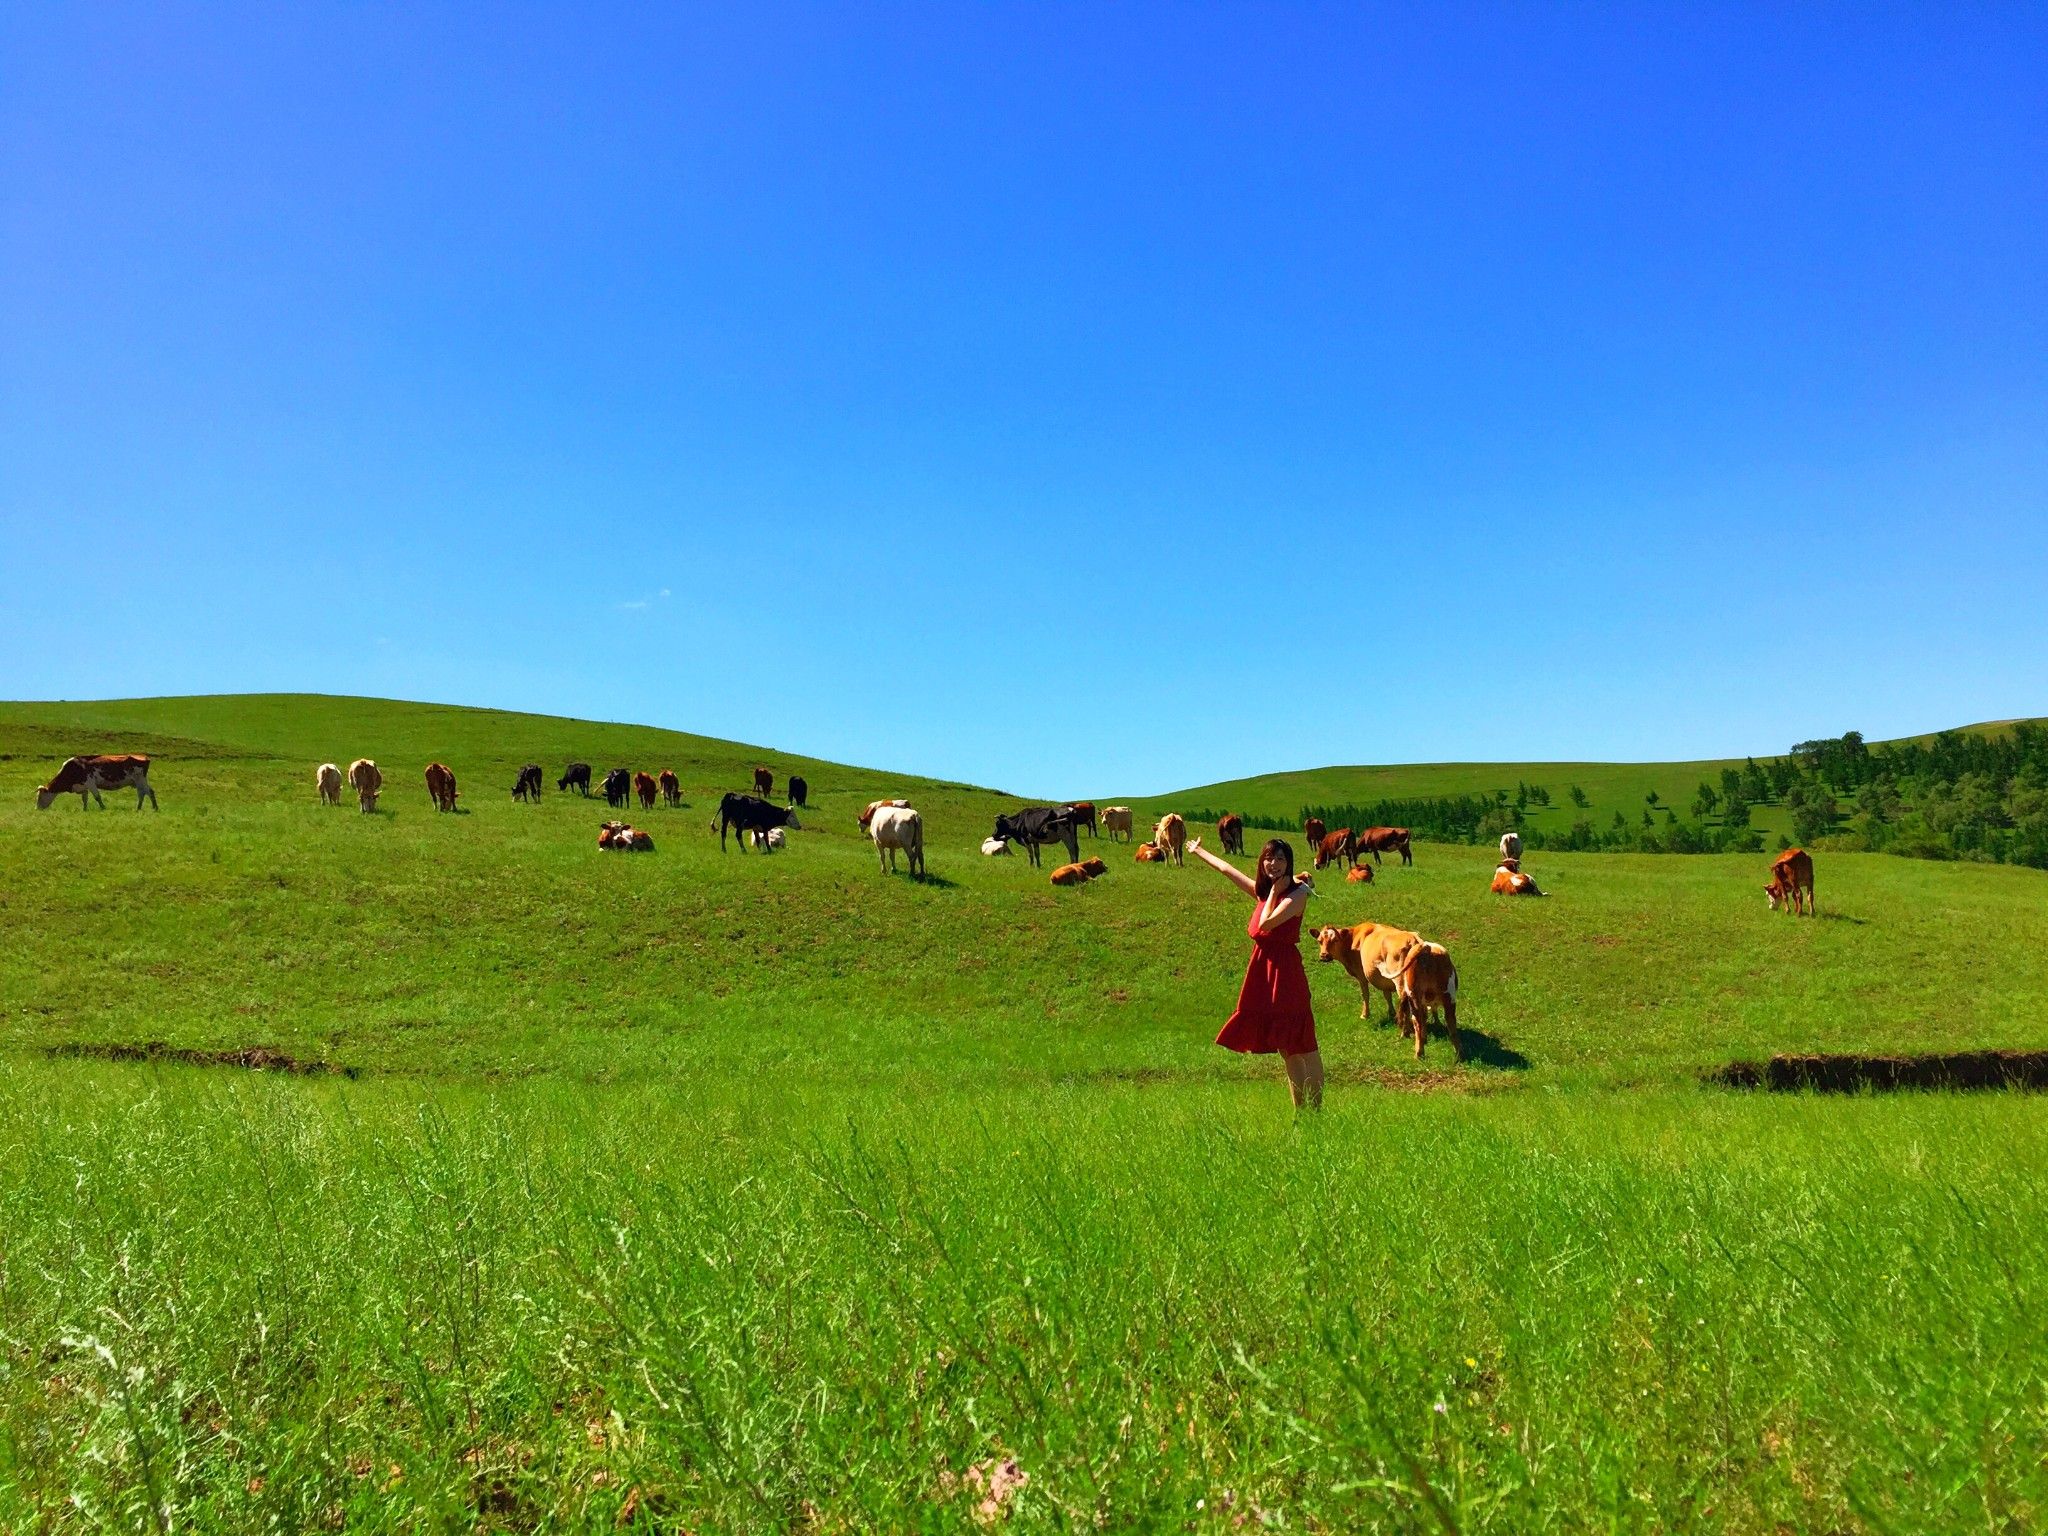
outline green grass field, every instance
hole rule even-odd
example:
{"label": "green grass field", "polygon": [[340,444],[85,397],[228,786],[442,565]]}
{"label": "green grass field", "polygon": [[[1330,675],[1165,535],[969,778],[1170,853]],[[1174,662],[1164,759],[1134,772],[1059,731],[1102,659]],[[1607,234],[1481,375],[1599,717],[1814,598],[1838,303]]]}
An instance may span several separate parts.
{"label": "green grass field", "polygon": [[[366,700],[268,696],[0,708],[0,1179],[0,1529],[973,1530],[972,1468],[1013,1456],[1030,1481],[985,1514],[1021,1529],[2032,1530],[2048,1510],[2048,1349],[2043,1348],[2048,1116],[2030,1095],[1770,1098],[1703,1087],[1708,1068],[1776,1052],[2048,1047],[2048,875],[2020,868],[1839,855],[1820,862],[1817,922],[1767,912],[1761,858],[1543,854],[1544,902],[1491,898],[1488,850],[1427,845],[1368,887],[1325,881],[1316,921],[1393,920],[1446,942],[1460,966],[1466,1066],[1435,1038],[1421,1067],[1336,969],[1310,966],[1331,1088],[1322,1117],[1296,1121],[1273,1063],[1213,1048],[1245,961],[1243,899],[1207,871],[1139,866],[1104,844],[1110,877],[1073,892],[975,847],[1010,796],[649,729]],[[601,800],[509,801],[519,763],[676,768],[689,806],[633,814],[658,840],[649,858],[600,854]],[[755,761],[810,778],[813,807],[784,855],[721,854],[705,819]],[[163,812],[35,810],[30,790],[72,750],[149,750]],[[352,1081],[50,1054],[155,1042],[209,1052],[265,1046],[360,1072]],[[932,880],[882,877],[852,818],[865,800],[894,793],[924,811]],[[380,815],[318,805],[311,770],[365,754],[387,774]],[[466,814],[435,815],[419,776],[433,757],[457,769]],[[1242,786],[1241,808],[1300,803],[1284,775]],[[1436,793],[1411,769],[1379,794]]]}

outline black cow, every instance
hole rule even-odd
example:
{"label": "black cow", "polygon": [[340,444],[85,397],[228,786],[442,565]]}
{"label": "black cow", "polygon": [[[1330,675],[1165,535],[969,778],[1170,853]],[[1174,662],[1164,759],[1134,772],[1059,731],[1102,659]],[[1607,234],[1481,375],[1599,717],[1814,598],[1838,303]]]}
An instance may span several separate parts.
{"label": "black cow", "polygon": [[512,791],[512,797],[516,800],[525,800],[531,803],[537,803],[541,797],[544,775],[542,766],[529,763],[519,770],[517,781]]}
{"label": "black cow", "polygon": [[608,805],[614,808],[629,807],[632,795],[632,774],[627,768],[619,767],[609,771],[603,780],[602,791]]}
{"label": "black cow", "polygon": [[1040,863],[1039,849],[1042,844],[1061,843],[1067,848],[1070,862],[1078,862],[1078,843],[1074,820],[1062,809],[1042,806],[1021,809],[1011,814],[997,816],[993,837],[1007,841],[1020,842],[1026,846],[1031,865],[1036,868]]}
{"label": "black cow", "polygon": [[573,785],[587,798],[590,794],[591,765],[583,762],[571,762],[557,782],[558,791],[565,791]]}
{"label": "black cow", "polygon": [[807,782],[802,776],[790,775],[787,784],[787,798],[790,805],[801,807],[806,806],[808,789]]}
{"label": "black cow", "polygon": [[744,853],[750,836],[779,826],[802,830],[792,809],[773,805],[758,797],[729,792],[722,797],[717,818],[711,823],[719,831],[722,852],[725,848],[728,827],[740,832],[739,845]]}

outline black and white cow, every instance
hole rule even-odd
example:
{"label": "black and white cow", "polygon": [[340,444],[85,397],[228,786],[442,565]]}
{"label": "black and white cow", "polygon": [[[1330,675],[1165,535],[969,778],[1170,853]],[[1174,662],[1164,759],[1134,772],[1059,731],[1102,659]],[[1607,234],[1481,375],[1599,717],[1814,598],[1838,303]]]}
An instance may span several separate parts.
{"label": "black and white cow", "polygon": [[542,794],[544,774],[541,765],[529,763],[520,769],[516,783],[511,793],[514,800],[525,800],[531,803],[538,803]]}
{"label": "black and white cow", "polygon": [[728,827],[740,832],[739,845],[745,852],[748,840],[755,833],[765,833],[770,829],[784,827],[802,830],[792,808],[776,806],[756,796],[727,792],[721,799],[718,815],[712,824],[719,832],[722,852],[725,847]]}

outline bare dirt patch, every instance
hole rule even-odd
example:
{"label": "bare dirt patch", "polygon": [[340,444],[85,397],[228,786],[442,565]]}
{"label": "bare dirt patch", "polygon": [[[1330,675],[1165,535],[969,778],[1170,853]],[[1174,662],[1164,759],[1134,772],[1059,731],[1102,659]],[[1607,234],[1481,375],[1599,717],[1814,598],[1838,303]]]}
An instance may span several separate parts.
{"label": "bare dirt patch", "polygon": [[1706,1080],[1715,1085],[1780,1092],[1854,1093],[1862,1091],[2048,1089],[2048,1051],[1981,1051],[1892,1056],[1846,1054],[1774,1056],[1766,1063],[1736,1061],[1709,1073]]}
{"label": "bare dirt patch", "polygon": [[296,1075],[335,1075],[353,1079],[361,1074],[359,1068],[320,1061],[302,1061],[274,1048],[258,1046],[212,1051],[172,1047],[161,1041],[138,1043],[97,1043],[69,1042],[46,1047],[45,1055],[54,1058],[82,1058],[124,1062],[144,1062],[236,1067],[248,1070],[286,1073]]}

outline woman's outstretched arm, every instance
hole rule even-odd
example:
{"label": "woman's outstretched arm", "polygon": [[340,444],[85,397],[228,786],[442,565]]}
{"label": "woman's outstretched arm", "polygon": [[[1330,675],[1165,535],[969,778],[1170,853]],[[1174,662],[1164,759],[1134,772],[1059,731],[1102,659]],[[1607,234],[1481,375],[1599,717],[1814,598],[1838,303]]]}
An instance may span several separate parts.
{"label": "woman's outstretched arm", "polygon": [[1248,895],[1256,895],[1256,885],[1252,878],[1224,860],[1203,848],[1198,837],[1187,842],[1186,851],[1228,877]]}

